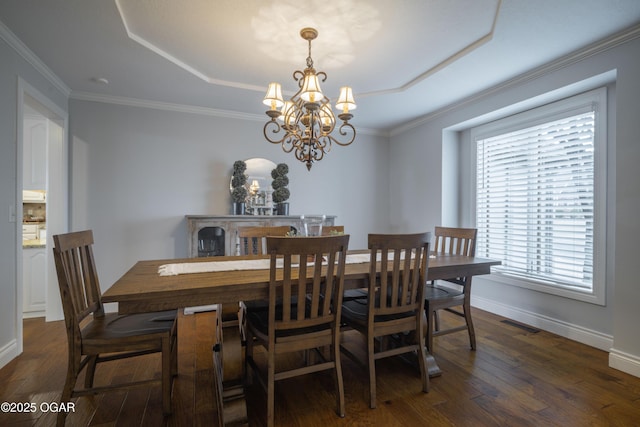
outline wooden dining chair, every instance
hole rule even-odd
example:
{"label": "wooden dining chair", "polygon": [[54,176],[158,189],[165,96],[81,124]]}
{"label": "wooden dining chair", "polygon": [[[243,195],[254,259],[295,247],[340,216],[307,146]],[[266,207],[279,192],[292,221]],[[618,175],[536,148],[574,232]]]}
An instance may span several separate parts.
{"label": "wooden dining chair", "polygon": [[240,250],[240,255],[261,255],[265,253],[265,238],[268,236],[285,236],[291,230],[291,226],[246,226],[244,227],[238,227],[237,231],[239,240]]}
{"label": "wooden dining chair", "polygon": [[[367,345],[367,364],[369,375],[370,407],[376,408],[376,383],[375,360],[407,353],[416,353],[422,381],[422,392],[429,392],[429,378],[426,365],[424,299],[424,287],[427,275],[430,233],[419,234],[369,234],[368,241],[370,252],[370,269],[368,275],[368,298],[343,302],[342,321],[348,326],[364,334]],[[356,361],[360,362],[357,356],[344,345],[342,350]]]}
{"label": "wooden dining chair", "polygon": [[322,233],[323,236],[328,236],[335,235],[344,234],[344,226],[340,225],[336,225],[338,226],[323,226]]}
{"label": "wooden dining chair", "polygon": [[[68,343],[68,365],[66,379],[60,402],[67,403],[73,397],[100,393],[114,390],[134,388],[150,384],[161,384],[163,412],[168,415],[171,411],[171,399],[172,379],[177,373],[177,310],[138,314],[124,315],[113,313],[105,313],[101,299],[101,292],[92,247],[94,242],[92,231],[88,230],[53,236],[54,244],[53,250],[64,314]],[[107,385],[98,387],[93,386],[95,370],[98,363],[143,355],[157,352],[161,353],[161,378]],[[77,377],[85,367],[84,388],[76,388]],[[58,425],[64,425],[67,412],[59,412],[58,417]]]}
{"label": "wooden dining chair", "polygon": [[[240,255],[265,255],[266,241],[267,236],[286,236],[291,230],[291,226],[246,226],[237,228],[240,248]],[[247,311],[254,310],[267,310],[268,306],[267,301],[257,300],[252,301],[241,301],[240,306],[239,319],[241,327],[241,333],[244,341],[246,338],[246,317]]]}
{"label": "wooden dining chair", "polygon": [[[476,349],[476,338],[470,308],[471,288],[472,276],[467,277],[458,277],[436,282],[429,282],[425,290],[425,311],[428,319],[427,336],[427,344],[430,352],[433,353],[433,337],[467,330],[472,351]],[[436,254],[443,254],[475,256],[477,229],[473,228],[462,228],[442,227],[436,226],[435,231],[435,244],[433,250]],[[465,319],[465,324],[441,330],[439,314],[440,309]]]}
{"label": "wooden dining chair", "polygon": [[[275,381],[324,370],[333,370],[337,399],[337,414],[344,418],[345,408],[344,390],[340,358],[340,322],[345,262],[349,235],[334,236],[304,237],[267,237],[267,248],[271,258],[270,266],[269,307],[267,311],[249,311],[248,316],[246,362],[253,370],[259,383],[267,390],[267,426],[273,426],[275,417]],[[304,364],[288,370],[276,370],[276,361],[285,353],[313,351],[319,347],[330,347],[329,358],[324,358],[321,352],[313,364]],[[254,358],[254,345],[262,345],[267,351],[266,371]],[[296,267],[298,260],[308,260],[301,263]],[[301,358],[308,362],[310,358]]]}

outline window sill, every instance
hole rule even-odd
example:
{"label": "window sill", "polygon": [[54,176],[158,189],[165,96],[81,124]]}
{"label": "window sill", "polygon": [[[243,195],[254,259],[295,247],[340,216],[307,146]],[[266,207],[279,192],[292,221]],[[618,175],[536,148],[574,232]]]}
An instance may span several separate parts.
{"label": "window sill", "polygon": [[532,290],[553,295],[585,302],[601,306],[605,306],[604,286],[601,286],[602,290],[598,293],[598,287],[594,286],[594,291],[578,290],[567,287],[561,287],[557,285],[551,285],[504,273],[495,272],[487,276],[482,276],[483,280],[486,280],[498,283]]}

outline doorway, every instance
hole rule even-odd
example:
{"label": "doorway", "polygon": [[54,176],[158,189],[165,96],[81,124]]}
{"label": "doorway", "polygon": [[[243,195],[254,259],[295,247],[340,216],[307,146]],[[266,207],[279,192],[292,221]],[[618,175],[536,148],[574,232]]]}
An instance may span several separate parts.
{"label": "doorway", "polygon": [[[47,321],[64,319],[58,288],[56,272],[53,257],[53,235],[68,231],[68,170],[67,113],[26,82],[19,78],[18,84],[17,145],[17,195],[16,224],[18,228],[16,290],[16,314],[18,353],[22,353],[22,317],[44,316]],[[40,223],[37,234],[42,253],[33,252],[35,261],[34,270],[38,282],[30,288],[25,288],[25,280],[31,279],[31,273],[24,270],[27,257],[33,253],[25,253],[23,247],[23,221],[33,217],[32,208],[36,211],[39,218],[47,218],[44,227]],[[44,203],[31,205],[26,213],[23,208],[23,190],[29,190],[32,194],[34,189],[44,193]],[[30,316],[25,308],[33,306]],[[39,184],[34,184],[34,179],[39,180]]]}

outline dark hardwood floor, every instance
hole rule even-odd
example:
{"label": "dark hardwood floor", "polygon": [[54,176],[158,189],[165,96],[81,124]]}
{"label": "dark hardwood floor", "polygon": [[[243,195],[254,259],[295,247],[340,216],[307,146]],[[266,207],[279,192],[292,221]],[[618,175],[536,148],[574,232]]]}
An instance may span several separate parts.
{"label": "dark hardwood floor", "polygon": [[[479,347],[476,352],[469,351],[467,334],[461,333],[435,338],[435,355],[444,375],[432,379],[430,393],[422,393],[417,371],[402,360],[386,359],[377,362],[378,408],[369,410],[365,369],[343,356],[346,401],[346,418],[336,417],[333,384],[329,371],[284,381],[276,385],[276,423],[285,426],[386,426],[640,426],[640,379],[607,367],[607,353],[542,331],[532,331],[504,322],[503,318],[478,310],[473,310]],[[179,318],[179,373],[173,389],[173,416],[162,418],[160,387],[77,398],[75,412],[68,415],[67,426],[161,426],[211,426],[217,424],[213,401],[211,352],[214,313],[200,313]],[[34,403],[37,408],[58,400],[65,376],[67,351],[64,322],[45,323],[42,319],[24,320],[25,353],[0,370],[1,402]],[[121,377],[159,376],[159,356],[150,354],[128,362],[119,361],[97,369],[96,382],[115,382]],[[31,413],[0,413],[0,426],[55,426],[55,413],[38,411]],[[250,425],[260,425],[266,411],[264,393],[256,385],[247,391]],[[356,341],[358,337],[354,331],[347,333],[347,340]]]}

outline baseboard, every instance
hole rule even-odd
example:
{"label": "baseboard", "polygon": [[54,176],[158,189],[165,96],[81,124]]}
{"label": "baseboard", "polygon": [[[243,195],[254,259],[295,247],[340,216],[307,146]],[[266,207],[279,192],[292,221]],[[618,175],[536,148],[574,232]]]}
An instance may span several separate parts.
{"label": "baseboard", "polygon": [[614,348],[611,348],[609,354],[609,365],[610,367],[621,371],[640,378],[640,358],[634,355],[629,354],[618,350]]}
{"label": "baseboard", "polygon": [[473,296],[471,303],[474,307],[541,329],[572,340],[609,352],[613,344],[613,337],[608,335],[573,324],[508,305],[485,298]]}
{"label": "baseboard", "polygon": [[2,368],[19,355],[18,350],[17,340],[14,339],[8,343],[0,349],[0,368]]}
{"label": "baseboard", "polygon": [[23,312],[23,314],[22,318],[25,319],[34,318],[45,317],[46,315],[45,311],[43,310],[39,311],[37,311]]}

